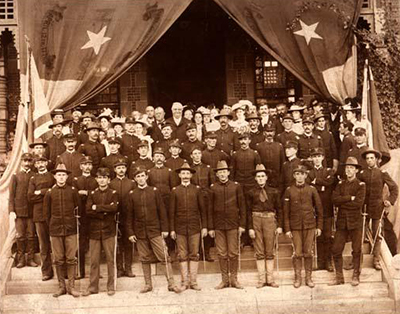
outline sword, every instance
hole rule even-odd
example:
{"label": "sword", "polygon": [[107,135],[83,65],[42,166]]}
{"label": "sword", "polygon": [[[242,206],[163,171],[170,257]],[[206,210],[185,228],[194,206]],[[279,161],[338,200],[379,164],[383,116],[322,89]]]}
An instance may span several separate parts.
{"label": "sword", "polygon": [[116,227],[115,241],[114,252],[114,289],[116,292],[117,286],[117,251],[118,233],[119,216],[119,212],[118,211],[115,215]]}
{"label": "sword", "polygon": [[337,231],[336,227],[338,215],[338,207],[334,207],[334,216],[332,222],[332,233],[331,237],[334,238],[335,233],[336,235],[336,229]]}
{"label": "sword", "polygon": [[363,220],[362,230],[361,245],[360,268],[360,270],[363,262],[363,249],[364,239],[366,230],[366,217],[368,214],[366,212],[366,203],[362,212]]}
{"label": "sword", "polygon": [[276,257],[276,264],[278,276],[279,276],[279,235],[277,232],[276,237],[275,243]]}
{"label": "sword", "polygon": [[238,232],[238,268],[240,272],[241,269],[241,234],[242,233]]}
{"label": "sword", "polygon": [[382,220],[385,213],[385,210],[383,210],[381,216],[379,220],[379,224],[378,229],[374,238],[371,248],[370,254],[372,254],[376,243],[378,239],[379,238],[377,237],[382,238],[381,236],[382,224]]}
{"label": "sword", "polygon": [[[81,278],[83,274],[80,274],[80,249],[79,243],[80,245],[79,228],[79,224],[80,224],[79,220],[80,216],[79,217],[78,207],[75,207],[74,212],[75,210],[75,216],[77,225],[76,230],[77,228],[77,256],[78,260],[77,264],[78,268],[77,273],[79,273],[80,275]],[[79,284],[79,292],[81,288],[81,284]],[[83,279],[82,277],[81,279]]]}
{"label": "sword", "polygon": [[164,255],[166,266],[166,268],[167,278],[170,279],[168,267],[168,262],[167,249],[166,244],[164,239],[162,239],[163,247]]}
{"label": "sword", "polygon": [[202,251],[203,255],[202,253],[203,257],[203,268],[205,272],[206,270],[206,263],[205,252],[204,243],[204,239],[202,235],[203,234],[200,234],[201,240]]}

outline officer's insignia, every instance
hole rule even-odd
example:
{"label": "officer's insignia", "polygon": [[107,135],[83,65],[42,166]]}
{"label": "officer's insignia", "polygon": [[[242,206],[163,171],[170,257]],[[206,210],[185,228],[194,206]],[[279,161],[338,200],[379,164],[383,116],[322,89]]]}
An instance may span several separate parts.
{"label": "officer's insignia", "polygon": [[77,177],[73,177],[75,178],[73,179],[77,181],[79,179]]}
{"label": "officer's insignia", "polygon": [[158,188],[154,187],[154,191],[157,191],[157,189]]}
{"label": "officer's insignia", "polygon": [[132,190],[128,193],[133,194],[133,190]]}
{"label": "officer's insignia", "polygon": [[176,186],[175,188],[174,186],[172,190],[176,190]]}
{"label": "officer's insignia", "polygon": [[289,202],[289,199],[287,198],[285,198],[284,201]]}
{"label": "officer's insignia", "polygon": [[360,185],[365,185],[365,182],[359,182]]}
{"label": "officer's insignia", "polygon": [[207,168],[210,168],[210,165],[207,165]]}
{"label": "officer's insignia", "polygon": [[199,189],[201,188],[197,185],[196,184],[197,189]]}
{"label": "officer's insignia", "polygon": [[239,183],[237,182],[233,182],[237,185],[239,185]]}
{"label": "officer's insignia", "polygon": [[361,170],[360,173],[364,173],[364,170]]}
{"label": "officer's insignia", "polygon": [[211,184],[210,187],[213,187],[214,185],[215,184]]}
{"label": "officer's insignia", "polygon": [[116,190],[113,190],[112,193],[115,194],[116,192]]}
{"label": "officer's insignia", "polygon": [[168,169],[170,173],[172,171],[169,167]]}
{"label": "officer's insignia", "polygon": [[75,187],[72,187],[73,190],[75,190]]}

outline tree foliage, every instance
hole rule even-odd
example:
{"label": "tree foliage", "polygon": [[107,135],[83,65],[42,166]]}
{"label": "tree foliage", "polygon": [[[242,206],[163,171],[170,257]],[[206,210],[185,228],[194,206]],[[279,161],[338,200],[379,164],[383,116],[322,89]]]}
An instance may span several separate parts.
{"label": "tree foliage", "polygon": [[377,34],[368,30],[364,30],[358,29],[356,32],[358,40],[358,86],[359,96],[361,96],[363,79],[363,71],[365,59],[368,59],[374,76],[378,99],[382,115],[383,125],[389,147],[392,149],[400,147],[400,35],[399,37],[400,26],[394,15],[391,5],[388,1],[383,1],[384,11],[384,24],[381,33]]}

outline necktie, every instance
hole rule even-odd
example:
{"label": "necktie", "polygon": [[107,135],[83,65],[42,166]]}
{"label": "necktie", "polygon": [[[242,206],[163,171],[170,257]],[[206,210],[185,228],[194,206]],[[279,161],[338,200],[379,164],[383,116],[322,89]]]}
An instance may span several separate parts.
{"label": "necktie", "polygon": [[263,187],[260,191],[259,198],[262,203],[266,202],[268,199],[268,197],[266,192]]}

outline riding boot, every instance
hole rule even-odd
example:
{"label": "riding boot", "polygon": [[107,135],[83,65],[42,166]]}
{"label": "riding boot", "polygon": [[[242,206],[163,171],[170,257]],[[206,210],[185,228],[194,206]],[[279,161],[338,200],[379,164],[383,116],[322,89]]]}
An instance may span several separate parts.
{"label": "riding boot", "polygon": [[230,274],[230,283],[231,287],[238,289],[244,289],[244,287],[239,283],[238,278],[238,269],[239,263],[238,257],[236,257],[229,260]]}
{"label": "riding boot", "polygon": [[258,289],[263,287],[266,283],[266,262],[263,258],[262,260],[256,260],[256,264],[258,273],[258,282],[256,286]]}
{"label": "riding boot", "polygon": [[329,284],[327,284],[332,286],[335,285],[340,285],[344,284],[343,265],[343,260],[342,256],[336,256],[334,259],[335,270],[336,272],[335,276],[335,280]]}
{"label": "riding boot", "polygon": [[222,279],[222,281],[214,288],[217,290],[218,290],[229,287],[229,282],[228,263],[228,259],[226,259],[220,258],[219,261],[220,268]]}
{"label": "riding boot", "polygon": [[132,257],[133,259],[132,252],[132,245],[127,245],[129,246],[125,247],[124,262],[125,276],[132,278],[137,276],[132,272]]}
{"label": "riding boot", "polygon": [[35,247],[35,240],[33,239],[29,239],[27,243],[27,249],[26,247],[27,255],[27,266],[32,267],[38,267],[38,264],[34,261]]}
{"label": "riding boot", "polygon": [[168,270],[166,274],[167,279],[168,283],[168,290],[173,292],[178,293],[182,292],[184,290],[182,290],[178,287],[176,285],[174,281],[172,265],[169,261],[166,265],[166,269]]}
{"label": "riding boot", "polygon": [[202,290],[201,289],[198,285],[197,280],[198,266],[199,262],[197,261],[191,261],[189,262],[190,276],[190,289],[198,291]]}
{"label": "riding boot", "polygon": [[26,242],[25,240],[17,239],[17,256],[16,261],[17,259],[17,263],[16,267],[18,268],[22,268],[26,266],[25,253],[25,246]]}
{"label": "riding boot", "polygon": [[304,259],[305,273],[306,271],[305,281],[307,286],[314,289],[315,285],[312,279],[312,273],[313,261],[313,257],[305,257]]}
{"label": "riding boot", "polygon": [[272,260],[266,260],[266,285],[274,288],[278,288],[279,286],[274,280],[273,272],[274,270],[274,259],[270,259]]}
{"label": "riding boot", "polygon": [[65,274],[65,269],[64,265],[60,266],[56,266],[56,272],[59,285],[59,287],[56,293],[53,294],[53,297],[57,297],[56,298],[62,295],[66,294]]}
{"label": "riding boot", "polygon": [[189,289],[189,262],[187,261],[185,261],[180,263],[181,282],[181,291],[185,291],[185,290]]}
{"label": "riding boot", "polygon": [[354,254],[353,252],[353,263],[354,267],[352,279],[351,285],[354,286],[358,286],[360,282],[359,278],[361,271],[361,255],[359,254]]}
{"label": "riding boot", "polygon": [[80,295],[80,293],[79,292],[75,290],[75,279],[76,265],[69,265],[67,266],[68,278],[67,293],[73,296],[74,297],[79,297]]}
{"label": "riding boot", "polygon": [[144,276],[145,283],[144,287],[140,290],[140,293],[146,293],[152,291],[153,287],[152,287],[151,268],[151,264],[149,263],[142,263],[142,268]]}
{"label": "riding boot", "polygon": [[85,278],[85,254],[82,249],[81,253],[80,251],[79,262],[79,277],[78,275],[77,279],[81,279]]}
{"label": "riding boot", "polygon": [[292,259],[294,270],[294,280],[293,285],[295,288],[299,288],[301,285],[301,281],[302,281],[301,277],[302,263],[302,258],[300,257],[293,257]]}

